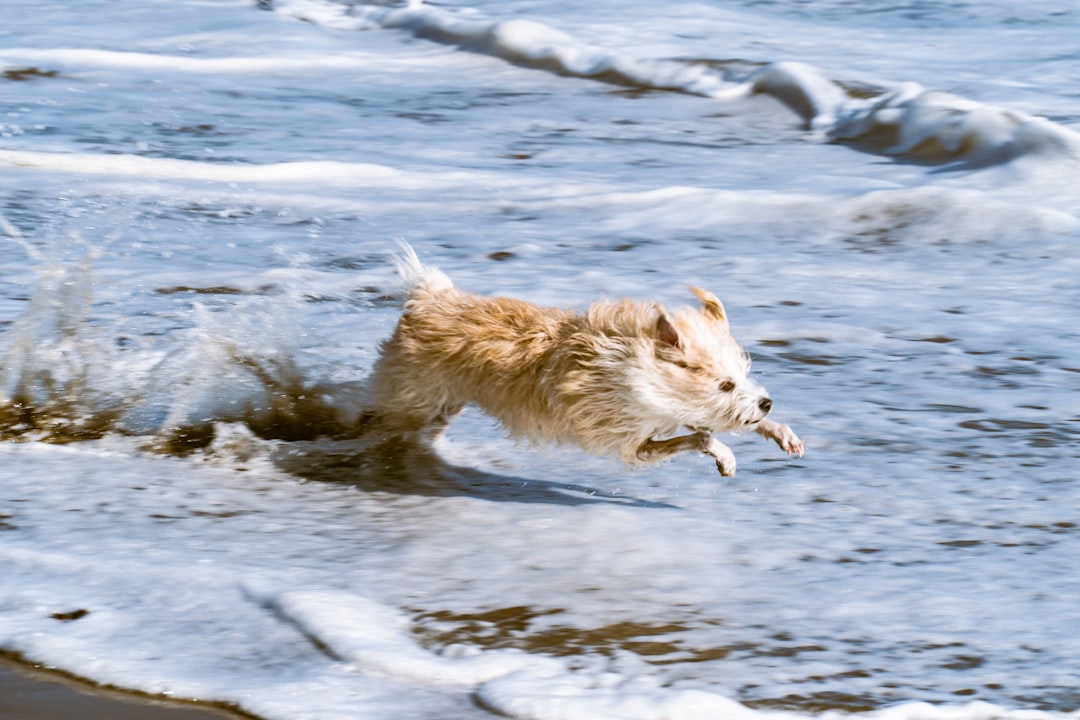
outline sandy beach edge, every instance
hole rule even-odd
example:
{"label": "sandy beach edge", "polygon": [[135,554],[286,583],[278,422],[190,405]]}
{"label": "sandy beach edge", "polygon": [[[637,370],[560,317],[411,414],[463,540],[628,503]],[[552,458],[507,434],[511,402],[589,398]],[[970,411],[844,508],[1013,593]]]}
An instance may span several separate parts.
{"label": "sandy beach edge", "polygon": [[102,687],[67,673],[43,668],[14,653],[0,650],[0,718],[17,718],[21,720],[69,720],[75,716],[85,720],[209,720],[258,720],[253,716],[223,705],[190,701],[166,699],[110,687]]}

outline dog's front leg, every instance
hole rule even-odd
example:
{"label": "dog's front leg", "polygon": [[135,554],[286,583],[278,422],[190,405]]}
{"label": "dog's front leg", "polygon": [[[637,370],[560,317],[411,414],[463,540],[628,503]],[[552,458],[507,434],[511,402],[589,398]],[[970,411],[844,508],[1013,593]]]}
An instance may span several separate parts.
{"label": "dog's front leg", "polygon": [[756,428],[756,432],[768,439],[775,441],[788,455],[795,454],[801,458],[804,451],[803,443],[789,426],[771,420],[765,419],[760,422]]}
{"label": "dog's front leg", "polygon": [[666,458],[684,452],[698,452],[712,456],[715,460],[719,471],[724,476],[734,476],[736,469],[736,462],[734,454],[727,446],[721,443],[710,433],[706,431],[699,431],[689,435],[676,437],[664,440],[656,440],[650,439],[641,444],[637,450],[637,457],[643,461],[650,462]]}

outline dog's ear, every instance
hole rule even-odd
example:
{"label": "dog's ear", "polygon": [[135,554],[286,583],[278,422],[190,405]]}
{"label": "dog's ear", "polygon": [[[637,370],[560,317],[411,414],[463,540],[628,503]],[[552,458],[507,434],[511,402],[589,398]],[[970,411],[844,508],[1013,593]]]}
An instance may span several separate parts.
{"label": "dog's ear", "polygon": [[702,306],[702,311],[704,315],[727,326],[728,322],[726,313],[722,304],[715,295],[708,291],[698,287],[689,288],[700,301]]}
{"label": "dog's ear", "polygon": [[657,341],[662,348],[680,348],[680,339],[677,331],[663,311],[660,311],[656,326],[657,334]]}

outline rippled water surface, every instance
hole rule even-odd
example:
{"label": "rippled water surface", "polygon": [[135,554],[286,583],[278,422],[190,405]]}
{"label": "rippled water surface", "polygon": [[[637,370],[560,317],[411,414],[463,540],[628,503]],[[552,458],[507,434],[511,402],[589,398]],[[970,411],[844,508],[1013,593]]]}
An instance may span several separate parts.
{"label": "rippled water surface", "polygon": [[[398,5],[319,0],[44,3],[16,0],[0,36],[0,595],[0,648],[117,688],[232,704],[262,718],[703,718],[857,716],[883,718],[1076,717],[1080,406],[1080,253],[1077,10],[1067,3],[610,3],[459,2]],[[692,284],[719,294],[780,419],[805,439],[806,457],[792,460],[755,437],[730,437],[740,472],[724,479],[700,456],[637,472],[572,449],[517,445],[481,413],[466,411],[431,453],[373,442],[356,431],[368,369],[399,314],[392,257],[399,237],[466,289],[577,309],[604,295],[687,305]]]}

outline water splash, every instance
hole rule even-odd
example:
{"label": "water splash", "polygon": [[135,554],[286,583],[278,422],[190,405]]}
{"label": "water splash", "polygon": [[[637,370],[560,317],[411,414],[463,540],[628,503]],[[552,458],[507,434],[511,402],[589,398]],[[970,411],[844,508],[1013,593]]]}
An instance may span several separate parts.
{"label": "water splash", "polygon": [[149,437],[149,450],[184,455],[213,442],[215,425],[241,422],[261,438],[291,440],[352,437],[364,390],[362,384],[348,385],[315,379],[298,363],[300,331],[295,320],[303,300],[295,294],[243,299],[231,306],[214,311],[199,303],[193,304],[190,330],[162,337],[165,348],[123,347],[107,323],[91,322],[94,282],[91,268],[98,251],[91,251],[74,263],[53,262],[8,224],[0,228],[20,242],[37,263],[35,284],[25,312],[0,336],[0,440],[63,442],[96,439],[110,433]]}
{"label": "water splash", "polygon": [[35,285],[26,310],[0,338],[0,356],[3,360],[0,376],[0,438],[60,442],[98,437],[124,412],[124,404],[98,372],[110,366],[108,345],[95,339],[94,330],[87,320],[92,301],[91,264],[97,254],[92,251],[76,262],[66,264],[52,261],[25,239],[11,223],[5,221],[0,228],[21,244],[30,256],[39,263],[35,270]]}
{"label": "water splash", "polygon": [[208,445],[214,438],[214,426],[219,423],[243,423],[261,438],[287,440],[308,440],[320,437],[344,438],[354,434],[355,406],[364,389],[311,379],[298,362],[300,332],[292,318],[297,314],[293,310],[301,301],[292,294],[275,298],[257,298],[217,313],[198,303],[194,307],[195,327],[190,331],[188,341],[163,360],[154,370],[156,396],[168,396],[168,408],[157,434],[156,449],[182,453]]}

